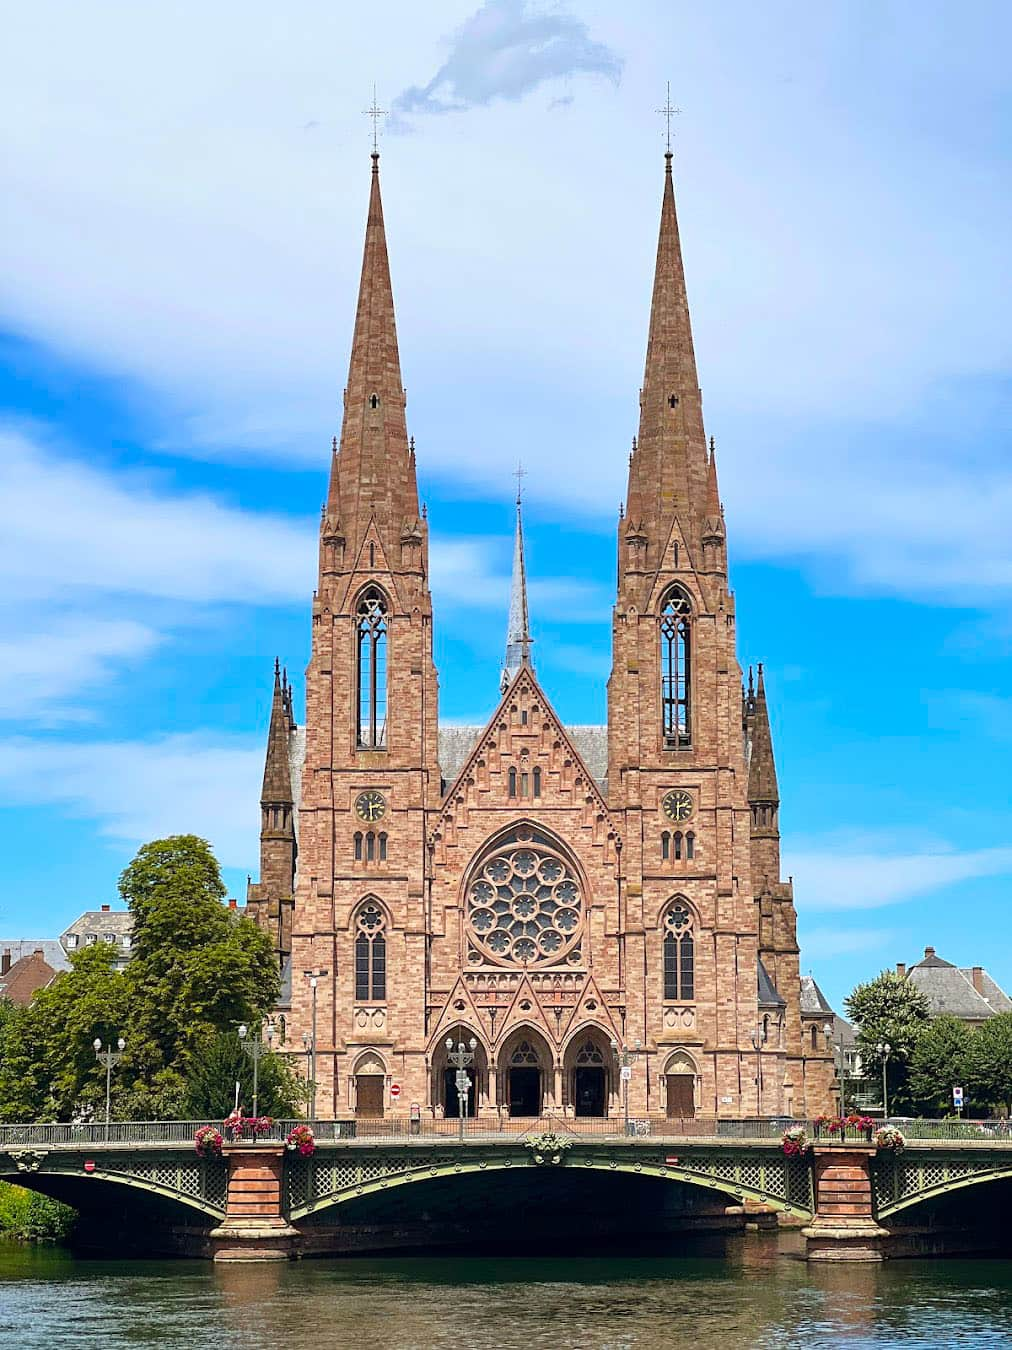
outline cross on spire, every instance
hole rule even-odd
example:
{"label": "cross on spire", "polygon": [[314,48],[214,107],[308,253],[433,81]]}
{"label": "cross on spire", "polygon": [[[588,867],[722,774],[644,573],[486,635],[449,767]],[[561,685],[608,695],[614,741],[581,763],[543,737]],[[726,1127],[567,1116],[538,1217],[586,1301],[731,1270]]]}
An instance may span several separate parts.
{"label": "cross on spire", "polygon": [[664,106],[656,110],[657,113],[665,117],[666,125],[666,153],[671,154],[671,117],[680,114],[680,109],[671,104],[670,93],[670,82],[666,83],[666,101]]}
{"label": "cross on spire", "polygon": [[523,477],[527,476],[527,471],[523,469],[521,461],[518,464],[513,476],[517,479],[517,492],[516,501],[519,506],[522,496],[522,481]]}
{"label": "cross on spire", "polygon": [[372,137],[373,143],[373,154],[378,154],[379,118],[389,116],[388,110],[383,109],[378,106],[376,86],[374,83],[373,90],[373,97],[371,106],[363,111],[363,115],[371,116],[373,123]]}

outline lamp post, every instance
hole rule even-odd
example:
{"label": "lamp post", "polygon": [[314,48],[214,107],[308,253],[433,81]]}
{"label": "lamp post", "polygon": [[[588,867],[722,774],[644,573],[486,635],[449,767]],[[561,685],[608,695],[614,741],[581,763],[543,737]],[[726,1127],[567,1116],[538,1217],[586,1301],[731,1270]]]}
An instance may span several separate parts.
{"label": "lamp post", "polygon": [[310,1086],[311,1091],[310,1106],[310,1119],[315,1121],[317,1100],[317,1079],[316,1075],[317,1059],[317,992],[319,979],[330,972],[325,968],[305,970],[303,973],[309,983],[311,994],[311,1031],[308,1037],[303,1032],[303,1043],[307,1048]]}
{"label": "lamp post", "polygon": [[249,1027],[242,1023],[237,1030],[241,1044],[246,1053],[250,1055],[253,1065],[253,1079],[252,1118],[257,1118],[258,1111],[259,1062],[263,1055],[271,1051],[275,1028],[269,1023],[266,1029],[267,1042],[266,1047],[258,1035],[255,1039],[249,1039]]}
{"label": "lamp post", "polygon": [[887,1066],[893,1047],[887,1042],[879,1042],[876,1046],[876,1050],[880,1057],[882,1062],[883,1115],[883,1119],[888,1119],[888,1107]]}
{"label": "lamp post", "polygon": [[106,1071],[105,1116],[105,1136],[108,1141],[109,1135],[111,1097],[111,1074],[113,1067],[120,1062],[126,1043],[123,1037],[118,1038],[116,1051],[111,1048],[103,1050],[102,1041],[97,1036],[93,1042],[93,1046],[98,1062],[104,1066]]}
{"label": "lamp post", "polygon": [[839,1114],[842,1118],[846,1111],[846,1063],[845,1050],[842,1038],[837,1042],[832,1041],[833,1025],[827,1022],[823,1028],[827,1048],[832,1052],[839,1085]]}
{"label": "lamp post", "polygon": [[445,1042],[449,1064],[456,1069],[455,1083],[458,1097],[459,1137],[463,1142],[464,1134],[464,1124],[471,1084],[467,1069],[474,1063],[477,1041],[473,1036],[466,1045],[462,1040],[455,1045],[452,1037],[448,1037]]}
{"label": "lamp post", "polygon": [[768,1032],[765,1026],[757,1024],[750,1036],[751,1042],[756,1053],[756,1071],[755,1080],[757,1103],[757,1119],[762,1117],[762,1067],[760,1051],[768,1036]]}
{"label": "lamp post", "polygon": [[632,1075],[632,1067],[641,1052],[641,1043],[637,1038],[632,1049],[625,1047],[620,1047],[617,1041],[612,1038],[610,1046],[620,1066],[620,1077],[623,1089],[623,1100],[624,1130],[627,1137],[630,1133],[629,1122],[629,1085]]}

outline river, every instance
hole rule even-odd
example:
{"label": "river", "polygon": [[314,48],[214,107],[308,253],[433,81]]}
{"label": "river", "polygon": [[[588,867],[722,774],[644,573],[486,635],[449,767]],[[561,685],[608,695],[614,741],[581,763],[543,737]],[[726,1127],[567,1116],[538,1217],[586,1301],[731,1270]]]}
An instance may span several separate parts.
{"label": "river", "polygon": [[466,1255],[327,1260],[221,1267],[196,1261],[86,1260],[61,1250],[0,1244],[0,1345],[25,1350],[108,1350],[153,1346],[173,1350],[446,1350],[621,1350],[761,1348],[886,1347],[1012,1347],[1012,1262],[974,1259],[894,1262],[881,1265],[808,1266],[791,1254],[796,1235],[756,1234],[733,1239],[705,1257],[696,1246],[683,1255],[510,1257]]}

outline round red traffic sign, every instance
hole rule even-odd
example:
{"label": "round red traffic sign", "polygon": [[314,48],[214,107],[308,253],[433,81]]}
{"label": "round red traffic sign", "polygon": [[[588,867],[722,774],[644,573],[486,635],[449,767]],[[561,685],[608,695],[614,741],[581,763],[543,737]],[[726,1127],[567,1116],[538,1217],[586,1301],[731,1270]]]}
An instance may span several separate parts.
{"label": "round red traffic sign", "polygon": [[391,1098],[396,1099],[401,1095],[401,1087],[397,1082],[390,1085],[390,1094]]}

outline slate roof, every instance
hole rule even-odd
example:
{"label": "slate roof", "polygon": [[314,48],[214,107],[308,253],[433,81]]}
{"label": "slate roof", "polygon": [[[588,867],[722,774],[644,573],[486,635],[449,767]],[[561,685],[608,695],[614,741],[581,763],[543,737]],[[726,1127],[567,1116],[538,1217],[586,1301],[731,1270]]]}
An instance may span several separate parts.
{"label": "slate roof", "polygon": [[831,1016],[836,1015],[813,977],[802,975],[800,982],[800,1009],[803,1014],[813,1015],[824,1014]]}
{"label": "slate roof", "polygon": [[908,968],[907,977],[927,998],[930,1016],[951,1015],[966,1021],[985,1021],[999,1011],[1008,1011],[1012,1004],[988,975],[986,987],[993,987],[1001,997],[1000,1006],[995,1006],[974,987],[972,967],[966,971],[939,957],[933,947],[928,947],[922,960]]}
{"label": "slate roof", "polygon": [[[444,783],[447,787],[454,781],[486,728],[481,726],[442,725],[438,731],[438,752]],[[586,726],[565,727],[566,733],[603,794],[607,797],[607,726]],[[301,779],[305,753],[305,729],[300,727],[292,730],[289,736],[289,754],[292,777],[292,793],[297,807],[301,798]],[[298,817],[296,812],[296,830]]]}
{"label": "slate roof", "polygon": [[786,1002],[776,989],[761,959],[757,963],[758,987],[758,1007],[763,1008],[775,1008],[780,1009],[786,1007]]}
{"label": "slate roof", "polygon": [[46,963],[56,971],[70,970],[70,962],[59,940],[55,939],[0,939],[0,953],[9,952],[12,965],[26,956],[30,956],[35,951],[41,949]]}

